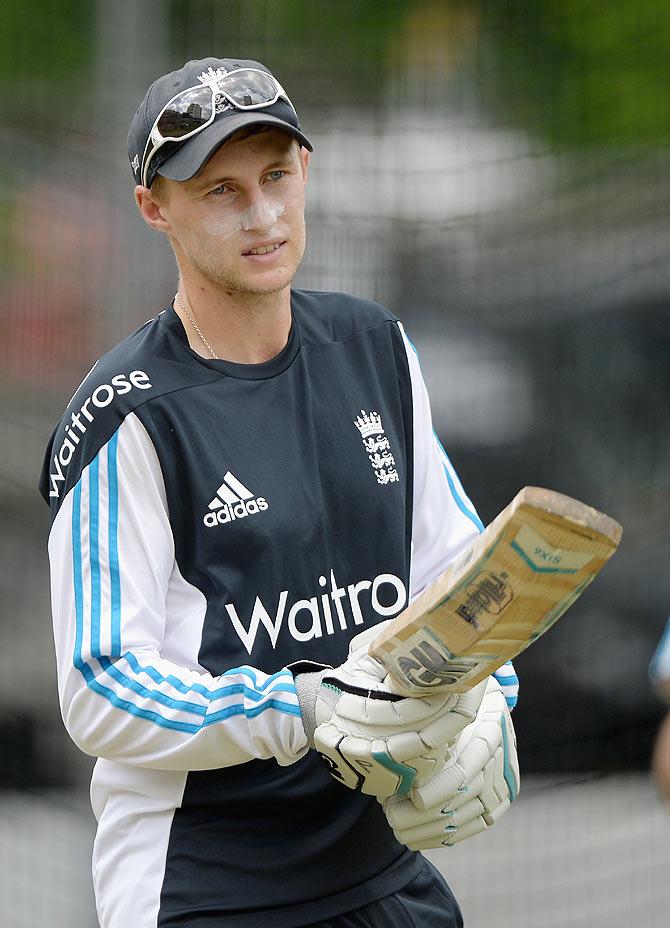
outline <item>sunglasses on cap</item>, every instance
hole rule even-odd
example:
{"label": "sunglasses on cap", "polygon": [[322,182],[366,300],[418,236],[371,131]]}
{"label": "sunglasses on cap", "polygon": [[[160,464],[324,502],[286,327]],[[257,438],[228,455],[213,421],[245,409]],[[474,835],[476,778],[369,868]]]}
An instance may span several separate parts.
{"label": "sunglasses on cap", "polygon": [[146,143],[142,161],[142,184],[146,186],[149,165],[158,150],[167,142],[180,142],[186,140],[213,123],[216,116],[229,109],[252,110],[270,106],[282,98],[294,109],[289,97],[275,78],[267,72],[250,68],[241,68],[216,77],[205,83],[179,92],[164,106],[154,123]]}

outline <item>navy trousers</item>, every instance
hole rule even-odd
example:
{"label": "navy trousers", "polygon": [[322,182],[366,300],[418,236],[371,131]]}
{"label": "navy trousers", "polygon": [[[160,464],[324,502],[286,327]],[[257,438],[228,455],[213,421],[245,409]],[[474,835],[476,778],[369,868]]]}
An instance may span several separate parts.
{"label": "navy trousers", "polygon": [[348,913],[310,926],[310,928],[463,928],[463,919],[457,903],[446,881],[431,863],[425,859],[423,868],[416,878],[398,892]]}

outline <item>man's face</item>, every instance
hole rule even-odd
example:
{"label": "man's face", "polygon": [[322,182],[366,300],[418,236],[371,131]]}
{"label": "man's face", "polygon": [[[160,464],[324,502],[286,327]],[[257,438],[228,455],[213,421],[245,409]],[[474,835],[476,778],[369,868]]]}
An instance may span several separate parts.
{"label": "man's face", "polygon": [[197,176],[186,182],[169,181],[159,210],[169,226],[167,230],[180,263],[188,262],[208,280],[229,292],[260,294],[277,292],[289,285],[300,263],[305,249],[304,194],[308,155],[289,135],[279,130],[270,129],[247,137],[233,138],[215,153]]}

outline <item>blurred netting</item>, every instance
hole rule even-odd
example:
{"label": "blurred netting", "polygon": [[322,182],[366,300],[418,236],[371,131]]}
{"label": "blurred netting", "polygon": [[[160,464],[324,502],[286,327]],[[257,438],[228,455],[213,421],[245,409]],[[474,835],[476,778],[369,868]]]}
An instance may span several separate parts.
{"label": "blurred netting", "polygon": [[220,55],[259,58],[281,76],[315,145],[309,184],[309,247],[297,284],[307,287],[342,289],[382,301],[403,319],[422,357],[437,429],[484,521],[491,519],[524,483],[546,485],[589,501],[625,524],[623,547],[606,572],[551,634],[517,661],[523,692],[515,715],[526,785],[516,808],[489,834],[433,857],[451,880],[464,908],[468,928],[496,925],[661,928],[669,913],[670,816],[659,806],[645,772],[660,709],[649,688],[645,670],[669,609],[670,275],[670,11],[666,0],[533,0],[393,0],[366,6],[352,0],[332,4],[295,0],[32,0],[0,0],[0,75],[4,114],[0,130],[0,272],[3,279],[0,416],[0,592],[0,926],[89,928],[96,924],[88,874],[92,820],[85,800],[90,763],[67,741],[58,713],[50,627],[46,554],[47,512],[34,490],[44,446],[57,417],[98,354],[166,305],[175,289],[175,265],[167,247],[142,224],[133,207],[124,140],[130,118],[151,79],[193,57]]}

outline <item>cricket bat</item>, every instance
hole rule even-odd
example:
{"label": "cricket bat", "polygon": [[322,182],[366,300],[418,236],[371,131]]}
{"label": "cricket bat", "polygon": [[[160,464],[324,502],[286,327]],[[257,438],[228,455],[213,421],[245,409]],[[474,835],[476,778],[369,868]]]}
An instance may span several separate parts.
{"label": "cricket bat", "polygon": [[554,624],[591,582],[618,547],[623,528],[610,517],[578,501],[557,492],[537,487],[525,487],[473,543],[461,552],[435,582],[423,591],[370,645],[370,654],[385,665],[401,694],[410,696],[445,690],[456,693],[465,692],[530,645]]}

